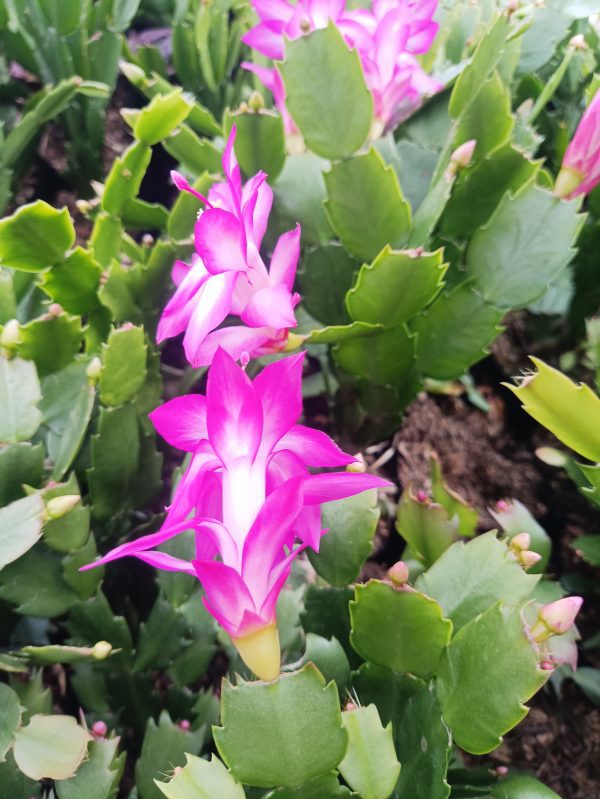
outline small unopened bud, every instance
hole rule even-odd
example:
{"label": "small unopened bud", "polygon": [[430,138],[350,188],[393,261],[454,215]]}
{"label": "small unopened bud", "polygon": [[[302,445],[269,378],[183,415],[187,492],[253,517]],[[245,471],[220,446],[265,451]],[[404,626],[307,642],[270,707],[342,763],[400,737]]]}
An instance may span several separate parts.
{"label": "small unopened bud", "polygon": [[477,144],[477,140],[471,139],[459,146],[452,154],[450,160],[459,168],[465,168],[471,163]]}
{"label": "small unopened bud", "polygon": [[101,720],[94,722],[91,728],[91,731],[94,736],[98,738],[105,738],[107,731],[107,726],[105,722]]}
{"label": "small unopened bud", "polygon": [[0,345],[8,349],[14,349],[14,347],[20,343],[20,329],[18,319],[10,319],[4,326],[0,338]]}
{"label": "small unopened bud", "polygon": [[554,635],[561,635],[567,632],[574,624],[576,616],[580,609],[583,602],[582,598],[578,596],[564,598],[545,605],[540,609],[537,619],[530,631],[532,637],[536,642],[541,642],[546,640]]}
{"label": "small unopened bud", "polygon": [[191,727],[191,724],[189,720],[185,719],[184,719],[180,721],[178,725],[181,730],[185,731],[189,731]]}
{"label": "small unopened bud", "polygon": [[307,34],[311,32],[311,23],[309,18],[305,16],[300,21],[299,26],[301,30],[304,34]]}
{"label": "small unopened bud", "polygon": [[408,582],[409,576],[409,569],[406,563],[402,561],[398,561],[387,572],[389,578],[395,586],[402,586]]}
{"label": "small unopened bud", "polygon": [[90,382],[96,382],[100,378],[102,371],[103,366],[100,358],[96,356],[92,358],[86,369],[86,376]]}
{"label": "small unopened bud", "polygon": [[77,200],[75,204],[78,211],[83,215],[89,214],[92,209],[92,204],[87,200],[83,200],[79,199],[81,200]]}
{"label": "small unopened bud", "polygon": [[416,494],[416,499],[419,503],[423,504],[428,503],[429,499],[428,495],[427,494],[424,490],[418,490]]}
{"label": "small unopened bud", "polygon": [[153,236],[151,234],[147,233],[143,235],[141,242],[142,246],[148,248],[152,246],[153,246],[155,240]]}
{"label": "small unopened bud", "polygon": [[352,701],[348,701],[345,706],[345,711],[353,711],[357,709],[357,705]]}
{"label": "small unopened bud", "polygon": [[104,660],[111,654],[112,650],[112,646],[109,642],[105,641],[99,641],[94,645],[93,650],[93,657],[98,660]]}
{"label": "small unopened bud", "polygon": [[519,0],[509,0],[509,1],[506,7],[507,9],[507,13],[509,16],[516,12],[518,10],[519,6]]}
{"label": "small unopened bud", "polygon": [[361,453],[357,453],[355,461],[347,465],[346,471],[354,473],[365,473],[367,469],[367,466]]}
{"label": "small unopened bud", "polygon": [[175,766],[173,772],[174,776],[176,776],[181,773],[183,769],[182,768],[181,766]]}
{"label": "small unopened bud", "polygon": [[539,562],[543,558],[540,554],[530,550],[520,551],[518,559],[523,568],[526,570],[531,568]]}
{"label": "small unopened bud", "polygon": [[529,549],[531,542],[529,533],[523,532],[516,535],[510,540],[509,545],[510,549],[515,550],[513,551],[521,552]]}
{"label": "small unopened bud", "polygon": [[506,512],[508,511],[510,506],[508,502],[505,500],[499,500],[496,504],[496,510],[499,512]]}
{"label": "small unopened bud", "polygon": [[577,34],[570,39],[569,44],[573,49],[584,50],[588,47],[583,34]]}
{"label": "small unopened bud", "polygon": [[540,669],[544,670],[545,671],[551,671],[554,669],[554,665],[551,661],[547,660],[545,660],[540,663]]}
{"label": "small unopened bud", "polygon": [[264,109],[265,105],[263,96],[258,91],[254,91],[251,95],[248,101],[248,105],[250,110],[257,112]]}
{"label": "small unopened bud", "polygon": [[135,327],[133,323],[129,322],[124,322],[120,327],[121,330],[129,330],[134,328]]}
{"label": "small unopened bud", "polygon": [[58,303],[53,303],[49,306],[48,311],[48,313],[53,316],[58,316],[62,314],[63,310],[62,306]]}
{"label": "small unopened bud", "polygon": [[498,766],[496,769],[496,774],[500,777],[506,776],[507,775],[509,770],[508,767],[504,766]]}
{"label": "small unopened bud", "polygon": [[64,495],[50,499],[46,504],[46,515],[49,520],[55,520],[63,517],[73,510],[74,508],[79,502],[81,498],[79,495]]}
{"label": "small unopened bud", "polygon": [[556,467],[565,467],[568,463],[569,459],[563,452],[551,447],[541,447],[535,450],[535,453],[538,458],[548,465]]}

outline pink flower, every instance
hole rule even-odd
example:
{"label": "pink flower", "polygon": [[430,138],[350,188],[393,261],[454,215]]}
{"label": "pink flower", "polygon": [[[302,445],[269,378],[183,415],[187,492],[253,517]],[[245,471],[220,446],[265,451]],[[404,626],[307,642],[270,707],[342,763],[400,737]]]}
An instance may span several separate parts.
{"label": "pink flower", "polygon": [[569,199],[589,193],[600,183],[600,89],[595,95],[584,114],[563,159],[561,170],[557,178],[554,190],[556,196]]}
{"label": "pink flower", "polygon": [[[244,42],[262,54],[274,60],[284,59],[284,38],[294,39],[313,30],[325,27],[331,21],[338,27],[349,46],[357,49],[362,64],[366,82],[374,98],[375,114],[385,130],[394,127],[413,113],[421,104],[424,98],[440,90],[443,86],[424,72],[413,55],[428,51],[439,27],[432,18],[437,6],[437,0],[374,0],[372,9],[345,10],[345,0],[300,0],[295,5],[285,0],[252,0],[261,21],[242,38]],[[285,105],[285,88],[277,70],[246,62],[242,65],[255,73],[273,94],[288,133],[297,132]]]}
{"label": "pink flower", "polygon": [[[223,157],[223,168],[227,180],[212,186],[206,199],[194,191],[180,174],[173,173],[174,182],[182,190],[189,191],[200,199],[207,208],[200,213],[195,229],[196,254],[189,265],[178,261],[172,272],[177,289],[161,315],[157,332],[157,343],[185,331],[184,348],[189,362],[194,366],[209,365],[219,345],[237,359],[245,352],[253,356],[284,349],[289,328],[296,326],[294,309],[301,297],[292,291],[300,249],[300,227],[281,235],[276,244],[268,270],[259,252],[272,203],[272,191],[266,182],[266,175],[260,172],[242,186],[240,170],[233,149],[236,131],[233,126]],[[239,316],[244,325],[214,330],[230,315]]]}
{"label": "pink flower", "polygon": [[[222,349],[218,350],[209,373],[206,396],[192,395],[171,400],[150,415],[158,431],[173,445],[192,453],[190,466],[180,481],[163,530],[118,547],[85,569],[131,555],[162,569],[181,571],[196,575],[204,587],[204,605],[230,635],[247,664],[261,677],[274,680],[279,671],[279,650],[276,636],[275,613],[276,601],[296,556],[308,546],[318,550],[321,535],[320,504],[388,484],[374,475],[347,472],[311,474],[306,466],[344,466],[356,460],[342,452],[325,434],[295,423],[302,411],[301,382],[303,354],[285,358],[265,368],[253,382]],[[190,563],[154,549],[186,528],[196,530],[196,558]]]}

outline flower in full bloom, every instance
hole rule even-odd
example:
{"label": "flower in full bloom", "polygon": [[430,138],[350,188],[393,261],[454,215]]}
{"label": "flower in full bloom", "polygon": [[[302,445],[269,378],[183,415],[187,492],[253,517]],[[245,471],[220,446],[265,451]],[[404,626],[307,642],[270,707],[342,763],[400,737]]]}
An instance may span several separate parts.
{"label": "flower in full bloom", "polygon": [[[196,195],[204,204],[195,227],[195,255],[190,264],[177,262],[173,270],[173,279],[177,287],[161,316],[157,331],[157,343],[184,332],[184,348],[188,361],[194,366],[208,365],[219,346],[238,359],[244,351],[254,355],[276,352],[285,347],[289,328],[296,326],[294,310],[300,298],[293,289],[300,248],[300,226],[280,236],[276,245],[268,269],[260,254],[260,248],[266,229],[273,196],[264,173],[259,173],[242,185],[241,174],[233,149],[236,132],[233,126],[223,157],[223,167],[226,180],[212,186],[206,198],[194,191],[180,174],[172,173],[177,187]],[[238,316],[243,324],[216,329],[229,315]]]}
{"label": "flower in full bloom", "polygon": [[[324,433],[296,424],[302,410],[301,381],[303,354],[285,358],[265,368],[253,381],[222,349],[218,350],[209,373],[206,396],[192,395],[168,401],[150,415],[156,427],[171,444],[192,453],[191,464],[179,483],[163,530],[119,546],[85,569],[131,555],[164,570],[182,571],[197,576],[204,588],[204,605],[228,633],[247,664],[260,678],[273,679],[279,674],[279,649],[275,616],[276,601],[296,556],[308,546],[318,551],[321,535],[320,504],[388,484],[374,475],[348,471],[311,474],[306,466],[337,467],[351,464],[355,459],[342,452]],[[156,550],[158,546],[187,528],[196,531],[196,556],[191,563]]]}
{"label": "flower in full bloom", "polygon": [[600,90],[598,90],[582,117],[574,136],[566,151],[559,174],[555,183],[554,192],[556,196],[569,199],[589,193],[600,183]]}
{"label": "flower in full bloom", "polygon": [[[440,90],[441,85],[424,72],[414,56],[428,51],[439,27],[432,18],[437,6],[437,0],[374,0],[371,9],[346,10],[345,0],[299,0],[294,4],[286,0],[251,0],[261,21],[243,37],[243,41],[258,52],[276,61],[284,58],[285,38],[292,40],[332,22],[336,25],[349,45],[358,51],[367,85],[373,96],[376,117],[384,129],[391,129],[412,114],[421,104],[424,98]],[[285,106],[285,87],[277,69],[245,62],[242,66],[254,72],[273,94],[277,106],[282,114],[287,133],[295,132],[295,126]]]}

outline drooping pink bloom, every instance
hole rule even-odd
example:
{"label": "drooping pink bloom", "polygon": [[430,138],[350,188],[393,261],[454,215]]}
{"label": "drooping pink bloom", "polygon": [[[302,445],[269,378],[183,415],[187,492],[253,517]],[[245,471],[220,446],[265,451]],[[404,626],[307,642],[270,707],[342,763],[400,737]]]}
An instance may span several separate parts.
{"label": "drooping pink bloom", "polygon": [[[276,601],[296,555],[308,546],[318,550],[321,535],[320,504],[387,484],[374,475],[346,471],[311,474],[306,466],[344,466],[356,460],[342,452],[324,433],[296,424],[302,410],[301,381],[303,354],[286,358],[268,366],[252,382],[241,368],[220,348],[209,372],[206,396],[192,395],[169,401],[151,414],[152,421],[169,443],[192,453],[191,464],[179,483],[163,530],[118,547],[85,569],[131,555],[162,569],[181,571],[196,575],[203,585],[205,606],[230,635],[245,660],[255,672],[271,680],[279,665],[273,665]],[[187,528],[196,531],[196,557],[190,563],[154,549]],[[255,643],[260,641],[259,651],[269,650],[269,669],[255,659]]]}
{"label": "drooping pink bloom", "polygon": [[[296,326],[294,309],[301,297],[292,291],[300,250],[300,227],[285,233],[277,241],[268,270],[260,254],[260,248],[266,229],[272,202],[272,192],[263,173],[259,173],[242,185],[240,170],[233,149],[236,131],[233,126],[223,157],[223,167],[226,180],[212,186],[206,198],[194,191],[180,174],[173,173],[173,178],[178,188],[191,192],[205,204],[206,208],[200,214],[195,227],[195,254],[190,265],[177,261],[172,272],[177,288],[161,315],[157,332],[157,343],[184,332],[185,355],[193,366],[209,365],[219,345],[237,359],[245,352],[254,355],[280,351],[285,345],[289,328]],[[230,315],[239,317],[244,325],[215,329]]]}
{"label": "drooping pink bloom", "polygon": [[[423,71],[414,55],[428,51],[439,26],[432,19],[438,0],[374,0],[371,9],[345,10],[345,0],[301,0],[294,4],[286,0],[252,0],[261,21],[242,38],[244,42],[262,54],[274,60],[284,59],[285,38],[293,39],[334,22],[350,46],[357,49],[363,68],[367,85],[373,95],[375,115],[384,130],[394,127],[413,113],[421,104],[424,98],[438,92],[443,87]],[[277,106],[282,114],[287,133],[295,132],[295,126],[285,106],[285,89],[277,68],[267,68],[246,62],[242,65],[255,73],[273,94]]]}
{"label": "drooping pink bloom", "polygon": [[561,169],[556,181],[554,192],[558,197],[570,199],[582,195],[590,193],[600,182],[600,90],[598,90],[585,112],[571,141],[564,156]]}

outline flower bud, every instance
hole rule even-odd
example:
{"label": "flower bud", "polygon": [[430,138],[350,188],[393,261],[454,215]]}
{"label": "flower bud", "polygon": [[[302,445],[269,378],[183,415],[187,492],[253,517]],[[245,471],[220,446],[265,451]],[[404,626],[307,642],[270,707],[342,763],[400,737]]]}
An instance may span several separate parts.
{"label": "flower bud", "polygon": [[99,641],[94,645],[92,653],[94,658],[98,660],[103,660],[107,658],[111,653],[113,648],[109,642],[105,641]]}
{"label": "flower bud", "polygon": [[345,706],[344,710],[347,712],[349,711],[353,711],[357,709],[357,705],[352,701],[348,701]]}
{"label": "flower bud", "polygon": [[191,727],[191,724],[189,720],[185,719],[184,719],[180,721],[178,725],[181,730],[185,731],[189,731]]}
{"label": "flower bud", "polygon": [[573,48],[577,50],[583,50],[587,49],[587,44],[583,35],[584,34],[577,34],[572,37],[569,42],[569,45]]}
{"label": "flower bud", "polygon": [[94,736],[98,738],[105,738],[107,731],[107,726],[105,722],[101,720],[94,722],[91,728],[91,731]]}
{"label": "flower bud", "polygon": [[46,504],[46,515],[49,520],[53,520],[61,518],[71,512],[80,501],[81,497],[78,495],[65,495],[51,498]]}
{"label": "flower bud", "polygon": [[20,329],[18,319],[10,319],[4,326],[0,338],[0,345],[10,350],[20,343]]}
{"label": "flower bud", "polygon": [[583,598],[576,596],[564,598],[545,605],[540,609],[537,619],[530,631],[533,639],[538,642],[542,642],[555,635],[561,635],[567,632],[574,624],[576,616],[580,609],[583,602]]}
{"label": "flower bud", "polygon": [[452,154],[450,158],[450,162],[455,165],[457,171],[470,165],[477,145],[477,140],[471,139],[459,146]]}
{"label": "flower bud", "polygon": [[361,453],[356,454],[356,460],[346,466],[346,471],[354,473],[365,473],[367,470],[367,466]]}
{"label": "flower bud", "polygon": [[543,558],[539,553],[532,551],[526,550],[520,552],[518,559],[522,567],[526,570],[531,568],[539,562]]}
{"label": "flower bud", "polygon": [[416,499],[419,503],[424,504],[428,502],[429,498],[427,494],[424,490],[418,490],[416,494]]}
{"label": "flower bud", "polygon": [[502,499],[503,500],[499,500],[496,504],[496,510],[499,512],[506,512],[508,511],[510,506],[508,502],[507,501]]}
{"label": "flower bud", "polygon": [[63,309],[61,305],[58,303],[53,303],[48,307],[48,312],[51,316],[55,316],[55,317],[59,316],[63,313]]}
{"label": "flower bud", "polygon": [[92,358],[86,369],[86,375],[89,381],[93,383],[97,382],[101,375],[103,366],[100,358],[96,356]]}
{"label": "flower bud", "polygon": [[409,581],[409,570],[407,564],[402,561],[398,561],[387,572],[389,578],[395,586],[402,586]]}
{"label": "flower bud", "polygon": [[517,552],[521,552],[529,549],[531,543],[529,533],[523,532],[512,537],[509,543],[509,548]]}
{"label": "flower bud", "polygon": [[248,101],[248,105],[250,110],[257,112],[264,109],[265,105],[263,96],[258,91],[254,91],[251,95]]}

